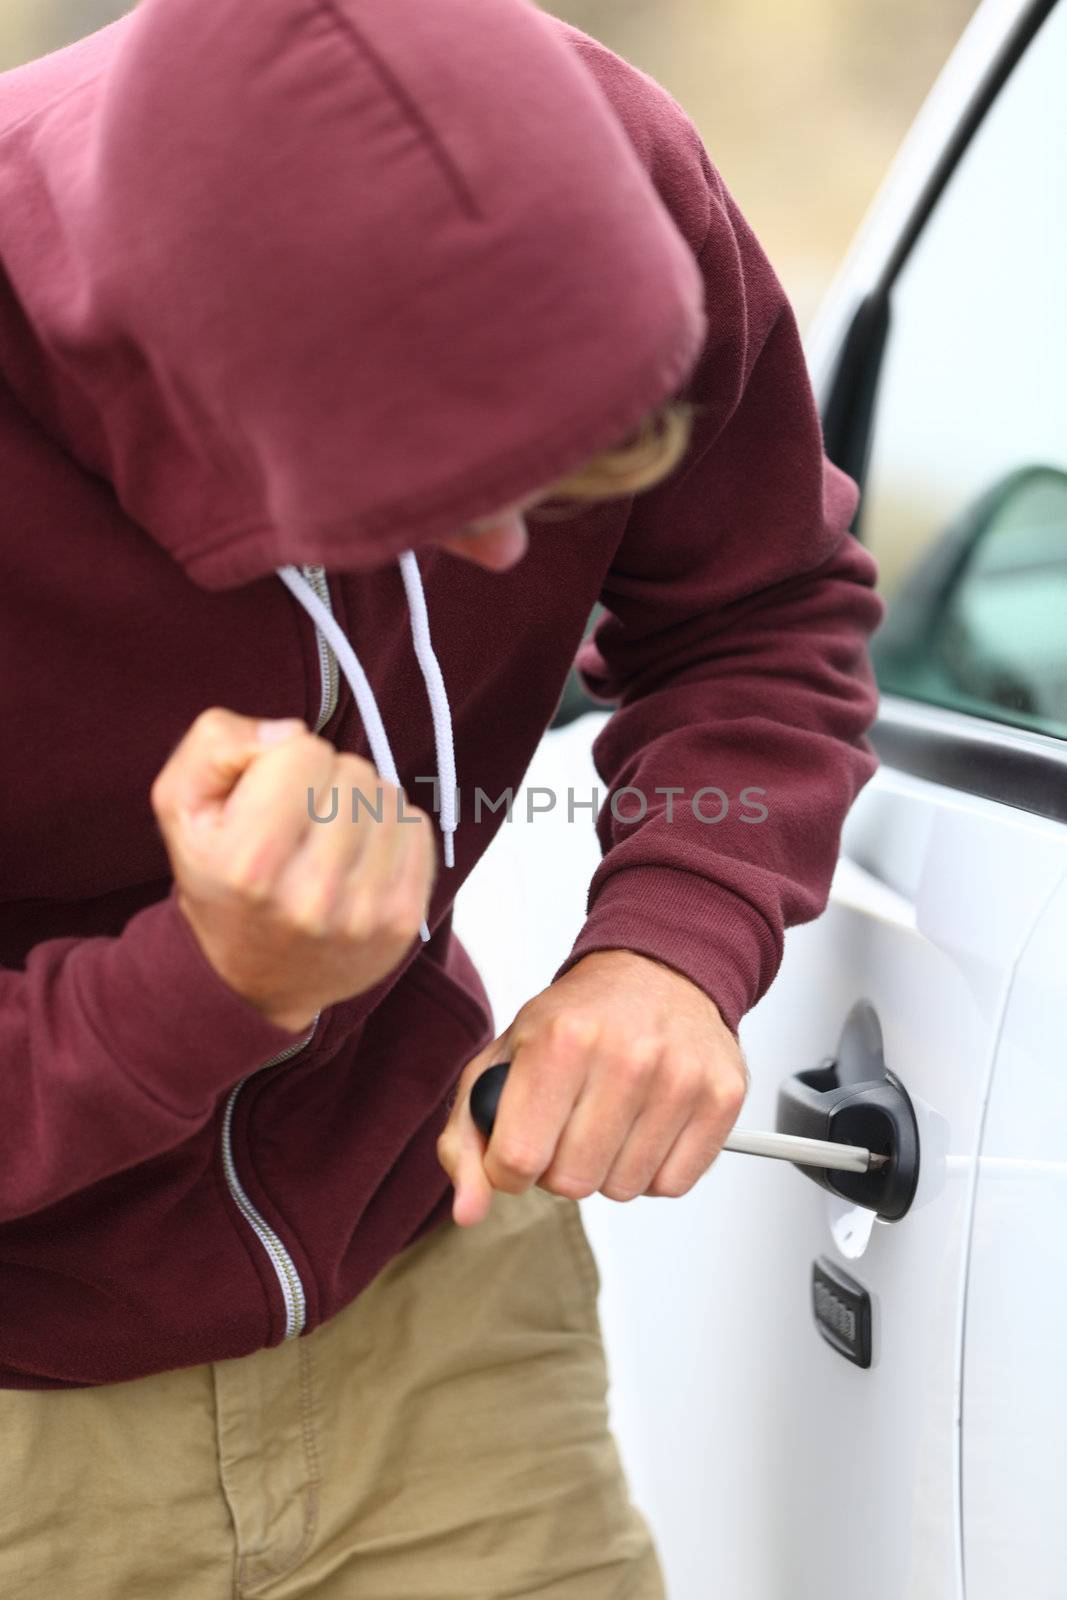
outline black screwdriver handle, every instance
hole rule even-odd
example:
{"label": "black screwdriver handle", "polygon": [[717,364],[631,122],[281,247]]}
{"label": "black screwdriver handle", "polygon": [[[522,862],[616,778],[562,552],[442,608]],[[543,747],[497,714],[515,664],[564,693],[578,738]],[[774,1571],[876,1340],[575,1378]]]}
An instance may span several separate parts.
{"label": "black screwdriver handle", "polygon": [[510,1062],[502,1062],[491,1066],[478,1076],[470,1092],[470,1105],[472,1117],[476,1125],[487,1139],[491,1136],[500,1099],[510,1066]]}

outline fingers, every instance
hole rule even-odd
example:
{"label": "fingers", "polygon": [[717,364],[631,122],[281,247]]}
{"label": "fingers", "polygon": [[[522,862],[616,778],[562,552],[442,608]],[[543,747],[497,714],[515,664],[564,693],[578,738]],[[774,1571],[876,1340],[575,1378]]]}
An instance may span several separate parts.
{"label": "fingers", "polygon": [[529,1044],[514,1051],[512,1070],[486,1157],[486,1168],[495,1187],[517,1193],[534,1183],[575,1200],[600,1192],[613,1199],[629,1200],[645,1192],[667,1153],[694,1114],[700,1098],[704,1074],[671,1065],[664,1041],[654,1034],[624,1034],[608,1022],[560,1012]]}
{"label": "fingers", "polygon": [[[644,1185],[636,1193],[655,1197],[676,1198],[688,1193],[719,1155],[738,1114],[727,1108],[722,1112],[691,1119],[683,1125],[664,1159],[651,1178],[639,1177],[635,1181]],[[632,1180],[624,1173],[617,1179],[613,1171],[608,1182],[626,1187]]]}
{"label": "fingers", "polygon": [[[397,825],[397,791],[371,773],[376,790],[367,783],[368,764],[353,756],[339,755],[330,748],[330,761],[319,783],[312,806],[304,805],[304,822],[291,842],[283,866],[272,885],[277,901],[300,927],[315,937],[357,926],[354,903],[361,895],[379,918],[388,923],[390,902],[405,900],[400,875],[408,883],[407,856],[411,849],[424,861],[427,828]],[[369,807],[351,806],[350,795],[356,790],[368,797]],[[421,909],[414,919],[413,934],[421,917]]]}
{"label": "fingers", "polygon": [[[569,1198],[583,1199],[597,1192],[624,1203],[641,1195],[677,1196],[688,1192],[714,1161],[742,1106],[746,1088],[743,1071],[700,1040],[674,1054],[668,1042],[651,1034],[625,1037],[610,1024],[561,1012],[542,1023],[524,1039],[511,1035],[496,1045],[493,1060],[512,1060],[489,1142],[468,1136],[465,1117],[454,1111],[455,1137],[448,1145],[453,1179],[480,1193],[483,1175],[494,1190],[517,1194],[535,1185]],[[467,1097],[475,1076],[493,1062],[483,1054],[464,1089]]]}
{"label": "fingers", "polygon": [[182,813],[194,813],[224,801],[243,772],[268,748],[279,741],[307,731],[304,723],[297,718],[271,722],[249,717],[215,706],[198,715],[156,778],[151,791],[151,800],[156,816],[172,820]]}
{"label": "fingers", "polygon": [[[326,742],[308,735],[263,758],[242,778],[227,803],[225,833],[235,842],[220,838],[219,849],[230,848],[243,867],[238,887],[268,899],[275,917],[305,938],[374,944],[393,961],[410,946],[428,909],[436,867],[432,825],[424,813],[406,803],[400,791],[382,779],[359,757],[338,753]],[[367,802],[353,805],[350,797],[357,791]]]}
{"label": "fingers", "polygon": [[358,937],[371,920],[394,928],[399,938],[406,929],[413,938],[427,910],[437,870],[433,825],[425,813],[409,804],[401,791],[386,783],[382,784],[382,823],[370,827],[367,847],[359,861],[349,870],[339,910],[350,936]]}
{"label": "fingers", "polygon": [[306,835],[316,829],[308,803],[309,791],[319,797],[334,777],[338,757],[329,742],[304,731],[300,735],[259,751],[257,759],[245,769],[215,815],[215,830],[210,840],[201,832],[191,845],[210,852],[214,861],[225,861],[228,883],[251,899],[265,899],[272,893],[283,870]]}
{"label": "fingers", "polygon": [[[643,1195],[677,1197],[689,1192],[716,1159],[743,1103],[744,1093],[739,1077],[713,1058],[694,1070],[691,1062],[661,1058],[652,1068],[631,1056],[605,1063],[590,1075],[586,1091],[562,1135],[553,1160],[541,1179],[545,1186],[578,1199],[596,1192],[624,1203]],[[597,1126],[614,1097],[619,1079],[630,1082],[630,1093],[623,1099],[627,1109],[637,1105],[637,1113],[616,1144],[617,1122],[606,1137],[587,1132]]]}
{"label": "fingers", "polygon": [[[622,1060],[592,1076],[568,1126],[564,1129],[553,1160],[543,1179],[555,1190],[578,1200],[599,1191],[612,1200],[626,1202],[646,1192],[669,1150],[690,1122],[699,1097],[699,1085],[695,1077],[661,1071],[657,1048],[647,1041],[638,1041],[638,1047]],[[626,1093],[617,1097],[622,1114],[607,1127],[602,1122],[605,1099],[615,1100],[614,1085],[625,1082]],[[588,1131],[601,1124],[600,1135]]]}
{"label": "fingers", "polygon": [[[509,1045],[511,1066],[485,1156],[485,1170],[494,1188],[519,1195],[541,1180],[553,1164],[558,1147],[580,1099],[601,1042],[601,1029],[596,1019],[561,1011],[525,1029],[519,1019],[511,1031]],[[620,1085],[620,1092],[590,1108],[587,1102],[574,1137],[585,1141],[583,1165],[588,1168],[598,1160],[597,1152],[603,1150],[605,1167],[639,1109]]]}

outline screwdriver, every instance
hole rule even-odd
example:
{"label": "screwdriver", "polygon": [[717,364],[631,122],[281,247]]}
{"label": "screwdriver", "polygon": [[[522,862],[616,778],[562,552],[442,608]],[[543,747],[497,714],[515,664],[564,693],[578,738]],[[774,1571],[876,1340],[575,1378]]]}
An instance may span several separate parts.
{"label": "screwdriver", "polygon": [[[891,1158],[862,1147],[802,1136],[734,1128],[721,1148],[737,1153],[790,1161],[795,1164],[833,1170],[861,1173],[873,1172],[885,1167]],[[502,1062],[491,1066],[480,1075],[472,1087],[470,1098],[472,1118],[485,1137],[490,1137],[510,1062]]]}

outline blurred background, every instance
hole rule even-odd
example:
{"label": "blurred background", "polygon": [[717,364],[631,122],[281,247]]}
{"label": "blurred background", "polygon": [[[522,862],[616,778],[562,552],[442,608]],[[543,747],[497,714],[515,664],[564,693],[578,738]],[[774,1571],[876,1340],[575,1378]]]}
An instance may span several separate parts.
{"label": "blurred background", "polygon": [[[977,0],[673,0],[554,0],[545,7],[596,37],[662,83],[686,109],[785,284],[802,326],[806,324],[907,127],[972,12]],[[130,8],[116,0],[0,0],[0,69],[13,66],[94,30]]]}

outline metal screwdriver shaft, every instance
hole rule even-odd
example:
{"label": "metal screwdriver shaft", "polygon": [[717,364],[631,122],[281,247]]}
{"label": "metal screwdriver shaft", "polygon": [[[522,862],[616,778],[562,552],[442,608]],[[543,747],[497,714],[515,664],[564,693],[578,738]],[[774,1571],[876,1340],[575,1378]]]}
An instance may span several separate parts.
{"label": "metal screwdriver shaft", "polygon": [[864,1173],[880,1169],[888,1163],[889,1156],[874,1153],[865,1148],[799,1136],[734,1128],[726,1139],[722,1149],[738,1153],[779,1159],[823,1169]]}

